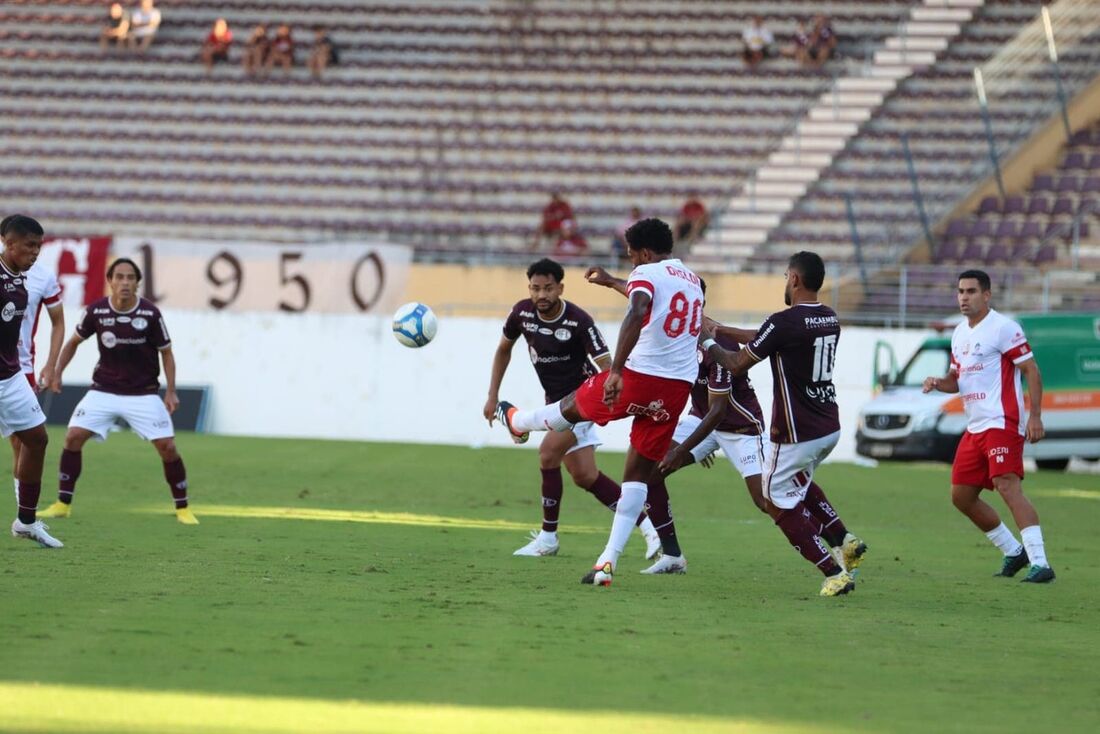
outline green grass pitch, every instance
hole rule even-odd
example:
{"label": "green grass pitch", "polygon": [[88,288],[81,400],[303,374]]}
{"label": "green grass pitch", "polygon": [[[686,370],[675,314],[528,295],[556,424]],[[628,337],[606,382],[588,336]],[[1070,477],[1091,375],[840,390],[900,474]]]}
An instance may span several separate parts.
{"label": "green grass pitch", "polygon": [[[751,505],[741,481],[724,461],[709,471],[693,466],[669,480],[679,533],[691,570],[685,577],[644,577],[641,539],[633,538],[611,589],[594,589],[577,583],[605,542],[611,515],[566,479],[559,556],[540,560],[510,556],[539,518],[537,457],[530,451],[181,435],[178,442],[188,467],[198,528],[177,525],[154,450],[127,433],[88,446],[72,518],[47,522],[68,547],[53,552],[10,538],[0,543],[1,618],[0,731],[147,732],[721,732],[931,732],[1100,731],[1100,571],[1097,567],[1100,476],[1042,473],[1024,484],[1038,506],[1057,582],[1043,588],[991,577],[999,555],[949,504],[946,466],[823,467],[818,478],[848,523],[871,547],[854,594],[836,600],[817,597],[820,578]],[[54,431],[42,506],[52,502],[60,433]],[[619,475],[623,456],[606,452],[598,457],[608,475]]]}

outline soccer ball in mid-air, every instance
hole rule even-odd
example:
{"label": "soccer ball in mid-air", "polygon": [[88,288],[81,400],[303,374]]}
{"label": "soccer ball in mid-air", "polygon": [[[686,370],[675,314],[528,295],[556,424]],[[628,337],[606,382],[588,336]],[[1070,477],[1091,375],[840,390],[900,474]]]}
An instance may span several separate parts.
{"label": "soccer ball in mid-air", "polygon": [[402,345],[412,348],[417,348],[425,346],[436,336],[438,324],[435,314],[427,305],[417,302],[410,302],[399,307],[393,317],[393,332],[395,337]]}

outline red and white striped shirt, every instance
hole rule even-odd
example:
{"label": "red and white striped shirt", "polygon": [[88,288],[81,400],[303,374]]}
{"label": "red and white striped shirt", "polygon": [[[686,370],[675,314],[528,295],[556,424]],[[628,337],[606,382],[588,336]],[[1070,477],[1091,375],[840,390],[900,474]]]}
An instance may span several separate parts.
{"label": "red and white striped shirt", "polygon": [[627,285],[628,299],[636,291],[643,291],[651,297],[647,317],[636,344],[626,361],[625,367],[639,373],[694,383],[698,374],[697,338],[701,330],[704,298],[699,277],[683,265],[679,259],[668,259],[638,266],[629,276]]}
{"label": "red and white striped shirt", "polygon": [[959,390],[968,420],[967,430],[971,433],[980,433],[994,427],[1024,435],[1026,422],[1019,364],[1034,358],[1021,326],[993,309],[972,329],[965,320],[957,326],[952,337],[951,352],[951,370],[957,374]]}
{"label": "red and white striped shirt", "polygon": [[18,345],[21,370],[25,373],[34,373],[34,337],[37,329],[41,306],[45,305],[47,309],[60,308],[62,291],[55,273],[39,261],[23,274],[28,295],[28,302],[21,326],[20,337]]}

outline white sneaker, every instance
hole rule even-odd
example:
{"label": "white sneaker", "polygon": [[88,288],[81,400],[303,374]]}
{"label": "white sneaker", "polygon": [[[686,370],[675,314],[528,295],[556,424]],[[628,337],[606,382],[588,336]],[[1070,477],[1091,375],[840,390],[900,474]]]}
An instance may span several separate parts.
{"label": "white sneaker", "polygon": [[41,546],[49,548],[58,548],[63,547],[63,543],[50,535],[47,531],[48,527],[40,520],[28,525],[16,519],[12,522],[11,530],[13,537],[29,539],[38,542]]}
{"label": "white sneaker", "polygon": [[556,535],[550,535],[536,531],[532,531],[531,534],[532,541],[514,552],[513,556],[551,556],[556,555],[559,549],[559,545]]}
{"label": "white sneaker", "polygon": [[686,558],[683,556],[678,556],[662,555],[654,564],[640,572],[643,574],[682,574],[686,573],[687,567]]}
{"label": "white sneaker", "polygon": [[645,559],[649,560],[655,557],[662,549],[660,538],[651,520],[647,517],[643,521],[637,528],[638,532],[642,535],[646,543]]}

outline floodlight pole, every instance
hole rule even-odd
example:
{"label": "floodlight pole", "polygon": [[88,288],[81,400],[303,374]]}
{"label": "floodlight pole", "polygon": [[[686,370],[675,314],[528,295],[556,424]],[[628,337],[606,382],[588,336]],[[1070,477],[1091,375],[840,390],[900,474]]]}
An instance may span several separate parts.
{"label": "floodlight pole", "polygon": [[862,243],[858,231],[851,194],[845,192],[844,197],[847,217],[850,229],[850,233],[860,274],[860,277],[864,291],[866,292],[868,287],[868,278],[862,250]]}
{"label": "floodlight pole", "polygon": [[990,158],[993,165],[998,190],[1002,200],[1006,197],[1006,193],[996,149],[988,106],[981,69],[976,67],[973,71],[981,115],[984,124]]}
{"label": "floodlight pole", "polygon": [[1048,6],[1044,5],[1041,10],[1047,41],[1049,57],[1053,68],[1062,119],[1067,142],[1072,138],[1072,132],[1068,112],[1067,99],[1061,75],[1054,35]]}

